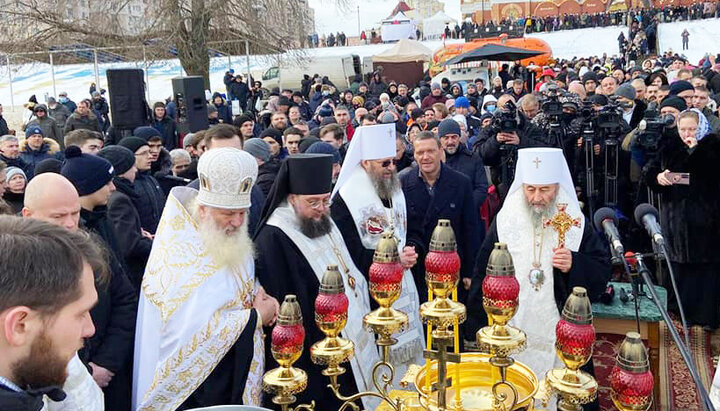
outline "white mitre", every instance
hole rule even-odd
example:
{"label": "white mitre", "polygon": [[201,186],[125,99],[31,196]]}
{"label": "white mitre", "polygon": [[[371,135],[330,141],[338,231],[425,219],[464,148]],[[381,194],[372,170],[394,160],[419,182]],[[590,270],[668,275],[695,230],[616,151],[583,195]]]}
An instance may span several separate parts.
{"label": "white mitre", "polygon": [[518,150],[516,165],[515,177],[508,193],[508,197],[518,190],[522,188],[523,184],[536,185],[559,184],[560,189],[564,190],[569,202],[573,203],[571,208],[579,208],[576,192],[568,166],[563,154],[563,150],[558,148],[525,148]]}
{"label": "white mitre", "polygon": [[251,190],[257,178],[258,172],[257,162],[251,154],[235,148],[217,148],[205,152],[201,157],[198,163],[199,193],[197,197],[198,203],[211,207],[225,209],[242,209],[251,207]]}
{"label": "white mitre", "polygon": [[356,130],[350,143],[336,184],[333,190],[331,198],[333,198],[340,189],[350,178],[353,173],[363,160],[374,160],[386,158],[394,158],[396,154],[396,133],[394,124],[379,124],[381,125],[362,126]]}

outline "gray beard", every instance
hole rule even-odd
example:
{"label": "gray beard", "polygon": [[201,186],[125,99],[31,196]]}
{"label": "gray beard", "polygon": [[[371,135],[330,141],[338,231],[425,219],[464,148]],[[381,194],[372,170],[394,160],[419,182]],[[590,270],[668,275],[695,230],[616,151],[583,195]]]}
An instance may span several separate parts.
{"label": "gray beard", "polygon": [[393,173],[391,179],[386,179],[370,174],[371,180],[373,184],[376,194],[382,199],[391,199],[394,192],[398,189],[400,185],[399,178],[397,173]]}
{"label": "gray beard", "polygon": [[543,223],[551,218],[552,218],[554,210],[556,210],[556,202],[554,198],[546,207],[534,206],[526,203],[532,219],[534,226],[538,227],[542,227]]}
{"label": "gray beard", "polygon": [[297,216],[300,224],[300,231],[307,237],[312,239],[320,237],[328,234],[331,232],[332,228],[330,217],[324,214],[321,219],[317,221],[311,218],[306,218]]}

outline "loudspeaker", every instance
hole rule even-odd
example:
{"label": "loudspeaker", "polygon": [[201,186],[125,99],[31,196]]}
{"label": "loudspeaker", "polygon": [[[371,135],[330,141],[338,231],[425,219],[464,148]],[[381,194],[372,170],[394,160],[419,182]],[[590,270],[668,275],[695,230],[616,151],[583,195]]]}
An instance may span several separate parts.
{"label": "loudspeaker", "polygon": [[199,76],[188,76],[186,77],[177,77],[172,79],[172,84],[175,102],[177,107],[177,116],[178,130],[180,133],[195,132],[208,129],[208,120],[207,103],[205,98],[204,81],[203,77]]}
{"label": "loudspeaker", "polygon": [[131,129],[148,124],[148,116],[149,108],[145,98],[145,92],[144,73],[142,69],[107,69],[107,75],[108,89],[110,101],[110,107],[113,127],[117,129]]}

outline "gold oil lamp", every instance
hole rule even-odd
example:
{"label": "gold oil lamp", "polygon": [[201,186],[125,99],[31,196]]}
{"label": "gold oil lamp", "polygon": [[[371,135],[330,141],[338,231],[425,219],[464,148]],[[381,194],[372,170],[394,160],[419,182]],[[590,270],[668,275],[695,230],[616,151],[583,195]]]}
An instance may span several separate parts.
{"label": "gold oil lamp", "polygon": [[593,401],[597,395],[598,384],[592,376],[578,369],[591,359],[595,340],[595,332],[592,322],[592,315],[591,306],[585,287],[574,287],[564,306],[561,317],[556,326],[556,353],[565,365],[565,368],[552,369],[546,374],[545,381],[551,392],[557,394],[559,398],[558,409],[565,411],[582,411],[582,405]]}
{"label": "gold oil lamp", "polygon": [[456,249],[456,239],[449,220],[445,219],[440,219],[432,234],[428,253],[425,260],[425,276],[428,289],[432,292],[434,299],[422,304],[420,308],[420,314],[423,321],[435,328],[432,332],[432,339],[450,339],[454,337],[453,332],[447,329],[456,321],[461,324],[466,318],[466,309],[464,305],[452,300],[451,295],[458,285],[460,266],[460,259]]}
{"label": "gold oil lamp", "polygon": [[343,281],[337,265],[328,265],[322,278],[318,295],[315,301],[315,322],[319,329],[326,335],[325,339],[314,344],[310,349],[311,362],[328,367],[321,372],[326,376],[336,376],[344,373],[345,369],[338,365],[351,359],[354,352],[354,346],[353,342],[338,336],[344,328],[347,322],[349,301],[346,295]]}
{"label": "gold oil lamp", "polygon": [[622,411],[644,411],[649,409],[652,403],[653,395],[654,378],[650,370],[648,355],[639,333],[635,332],[628,332],[617,353],[616,363],[611,372],[610,378],[611,386],[611,398],[615,406]]}
{"label": "gold oil lamp", "polygon": [[286,295],[281,306],[276,325],[273,329],[271,337],[271,354],[280,366],[266,373],[263,377],[263,390],[269,393],[275,394],[272,400],[275,404],[280,405],[284,411],[288,409],[288,406],[296,401],[294,394],[301,392],[307,387],[307,375],[305,371],[291,366],[299,359],[302,353],[305,336],[301,311],[295,295]]}
{"label": "gold oil lamp", "polygon": [[508,355],[525,350],[527,335],[522,331],[507,324],[518,310],[520,286],[516,278],[512,258],[505,243],[495,243],[494,248],[489,258],[485,277],[482,284],[483,296],[483,306],[492,324],[482,328],[477,332],[476,336],[479,349],[492,355],[488,362],[500,370],[500,380],[493,385],[492,390],[497,408],[503,407],[508,399],[508,394],[496,395],[499,385],[504,385],[508,387],[513,397],[510,401],[509,409],[513,409],[520,398],[517,390],[513,384],[507,381],[507,368],[513,365],[516,361]]}
{"label": "gold oil lamp", "polygon": [[405,329],[408,323],[408,315],[391,307],[394,302],[399,298],[402,290],[402,281],[404,271],[399,259],[397,240],[392,229],[383,233],[374,252],[373,262],[369,270],[369,290],[370,294],[380,307],[363,317],[363,323],[366,328],[379,336],[375,343],[382,348],[382,360],[387,361],[387,350],[398,341],[391,335]]}

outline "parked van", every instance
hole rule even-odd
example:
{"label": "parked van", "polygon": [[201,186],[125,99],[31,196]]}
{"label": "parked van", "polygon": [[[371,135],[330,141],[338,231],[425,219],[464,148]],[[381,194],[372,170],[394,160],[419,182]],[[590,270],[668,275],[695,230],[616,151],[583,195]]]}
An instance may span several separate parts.
{"label": "parked van", "polygon": [[301,60],[293,59],[286,60],[282,65],[270,68],[263,73],[262,78],[263,88],[270,90],[274,88],[300,90],[302,85],[301,82],[305,73],[311,76],[318,73],[321,77],[325,76],[341,90],[349,87],[355,75],[362,74],[362,61],[358,55],[348,55],[346,56],[337,56],[309,57]]}

